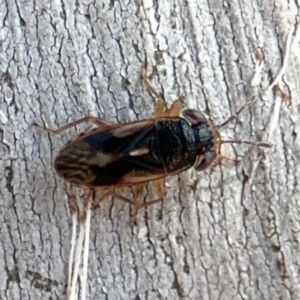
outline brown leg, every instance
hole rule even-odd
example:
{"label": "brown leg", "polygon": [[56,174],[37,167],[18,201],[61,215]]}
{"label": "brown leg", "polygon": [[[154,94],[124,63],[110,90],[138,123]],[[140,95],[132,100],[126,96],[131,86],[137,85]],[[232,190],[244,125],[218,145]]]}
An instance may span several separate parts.
{"label": "brown leg", "polygon": [[163,201],[164,195],[164,187],[165,179],[163,178],[161,179],[159,179],[153,182],[158,192],[158,199],[157,199],[142,203],[140,201],[140,196],[142,191],[143,185],[140,185],[136,187],[136,191],[134,192],[135,198],[134,197],[135,212],[135,216],[136,216],[139,210],[143,208],[145,208],[149,206],[160,202]]}
{"label": "brown leg", "polygon": [[158,100],[162,100],[160,101],[164,102],[162,98],[156,91],[152,86],[149,81],[147,75],[147,65],[145,65],[143,71],[143,83],[148,92],[153,96],[153,98],[157,99]]}
{"label": "brown leg", "polygon": [[155,98],[156,102],[155,108],[154,117],[155,118],[163,117],[168,115],[168,110],[164,101],[157,91],[152,86],[149,81],[147,75],[147,65],[145,65],[143,72],[143,83],[148,92]]}
{"label": "brown leg", "polygon": [[116,193],[114,189],[112,189],[103,194],[97,202],[94,207],[97,208],[100,204],[103,201],[110,197],[115,197],[113,198],[118,199],[132,205],[134,205],[134,216],[136,217],[137,214],[140,209],[145,208],[153,204],[159,203],[159,202],[163,201],[165,191],[164,190],[164,185],[165,179],[163,178],[157,180],[153,182],[158,192],[158,199],[142,203],[141,204],[140,197],[143,191],[145,184],[139,184],[132,187],[133,191],[133,200],[131,200],[127,198]]}
{"label": "brown leg", "polygon": [[156,104],[154,116],[155,118],[168,117],[179,117],[182,109],[182,105],[180,101],[179,100],[175,100],[169,109],[167,107],[165,103],[160,100],[158,100]]}
{"label": "brown leg", "polygon": [[166,115],[167,108],[165,103],[161,100],[160,99],[156,100],[156,104],[155,106],[154,117],[155,119],[158,118],[162,117]]}
{"label": "brown leg", "polygon": [[102,201],[106,200],[107,198],[112,197],[133,205],[135,204],[134,201],[131,200],[116,193],[114,189],[111,189],[102,195],[95,205],[95,207],[98,207]]}
{"label": "brown leg", "polygon": [[141,200],[140,198],[144,188],[145,184],[139,184],[137,185],[132,187],[133,193],[134,212],[133,215],[134,219],[134,223],[137,224],[137,216],[139,209],[140,202]]}
{"label": "brown leg", "polygon": [[93,123],[99,127],[107,125],[110,125],[110,123],[102,119],[96,117],[90,116],[88,116],[67,124],[54,130],[43,126],[41,126],[35,123],[32,125],[34,125],[47,132],[53,134],[59,134],[64,131],[82,123],[87,122]]}
{"label": "brown leg", "polygon": [[143,76],[143,83],[146,88],[151,95],[156,99],[156,104],[155,109],[154,118],[165,117],[179,117],[181,112],[182,108],[181,102],[178,100],[174,101],[169,110],[162,98],[151,85],[147,77],[147,66],[144,67]]}
{"label": "brown leg", "polygon": [[94,208],[95,208],[99,207],[101,202],[102,202],[113,195],[113,191],[111,190],[108,191],[102,195],[101,196],[97,202],[95,203]]}
{"label": "brown leg", "polygon": [[168,116],[171,117],[179,117],[182,110],[182,105],[180,101],[179,100],[175,100],[172,104],[170,108],[168,110]]}
{"label": "brown leg", "polygon": [[219,154],[212,163],[211,166],[212,170],[213,169],[218,165],[220,165],[224,162],[222,161],[231,162],[235,164],[241,163],[240,162],[240,160],[220,154]]}

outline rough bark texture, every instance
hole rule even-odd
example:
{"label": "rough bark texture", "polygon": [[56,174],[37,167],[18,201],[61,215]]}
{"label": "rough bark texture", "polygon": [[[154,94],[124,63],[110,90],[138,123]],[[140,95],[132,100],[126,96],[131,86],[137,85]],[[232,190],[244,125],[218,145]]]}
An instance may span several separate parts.
{"label": "rough bark texture", "polygon": [[[167,192],[164,202],[140,212],[135,226],[130,216],[132,209],[128,204],[115,200],[108,200],[92,213],[90,242],[87,299],[300,299],[300,240],[299,187],[300,173],[299,130],[300,69],[299,48],[299,7],[296,1],[277,0],[265,1],[166,1],[7,1],[0,2],[0,78],[0,209],[0,258],[0,299],[62,299],[66,291],[71,232],[71,221],[67,201],[68,186],[53,173],[52,162],[55,155],[68,139],[89,126],[78,126],[58,136],[50,136],[31,125],[35,122],[55,128],[87,115],[95,115],[113,122],[133,121],[151,117],[155,102],[141,84],[142,67],[147,57],[151,82],[164,96],[168,104],[179,97],[186,108],[196,108],[209,114],[217,125],[237,110],[251,94],[258,94],[258,100],[237,122],[233,122],[222,132],[225,136],[256,140],[266,139],[274,145],[266,153],[244,146],[223,146],[224,153],[243,160],[237,167],[229,163],[198,174],[191,170],[167,180]],[[288,58],[284,74],[273,89],[266,90],[281,70],[285,58]],[[144,195],[148,200],[154,196],[150,186]],[[129,196],[131,192],[125,189],[122,194]],[[289,105],[281,99],[292,99]]]}

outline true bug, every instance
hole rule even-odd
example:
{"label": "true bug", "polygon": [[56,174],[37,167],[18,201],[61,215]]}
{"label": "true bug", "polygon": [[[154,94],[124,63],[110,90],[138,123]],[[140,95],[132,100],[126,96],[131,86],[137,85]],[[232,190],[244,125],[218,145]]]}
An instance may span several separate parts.
{"label": "true bug", "polygon": [[[215,125],[200,112],[194,109],[188,109],[183,111],[179,100],[174,101],[169,110],[159,95],[147,80],[146,67],[143,74],[143,83],[151,95],[156,98],[156,104],[154,118],[133,122],[117,124],[112,124],[102,119],[89,116],[68,124],[55,130],[44,127],[41,128],[48,132],[58,134],[83,122],[91,122],[98,126],[91,130],[83,132],[68,142],[59,152],[54,161],[54,166],[58,175],[68,182],[89,189],[106,190],[100,201],[107,197],[112,196],[128,203],[134,204],[137,209],[162,201],[164,196],[164,181],[166,176],[175,175],[194,166],[196,171],[203,171],[215,161],[221,158],[220,148],[222,143],[244,143],[259,146],[270,146],[265,143],[258,143],[240,140],[225,141],[220,138],[219,129],[234,119],[247,107],[254,102],[255,97],[251,97],[239,110],[221,125]],[[154,182],[158,192],[158,199],[139,204],[139,197],[146,182]],[[116,193],[115,188],[133,186],[133,201]]]}

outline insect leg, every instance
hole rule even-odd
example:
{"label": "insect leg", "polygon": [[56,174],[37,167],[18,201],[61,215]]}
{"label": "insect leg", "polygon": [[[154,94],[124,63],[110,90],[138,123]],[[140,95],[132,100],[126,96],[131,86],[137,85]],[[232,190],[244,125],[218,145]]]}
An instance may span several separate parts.
{"label": "insect leg", "polygon": [[91,116],[87,116],[87,117],[82,118],[73,122],[67,124],[63,126],[56,129],[51,129],[44,126],[39,125],[35,123],[32,125],[34,125],[47,132],[53,134],[59,134],[64,131],[82,123],[87,122],[93,123],[99,127],[107,125],[110,125],[110,123],[102,119],[95,117]]}
{"label": "insect leg", "polygon": [[155,118],[164,117],[179,117],[182,110],[182,105],[180,101],[178,100],[176,100],[174,101],[169,109],[167,108],[165,103],[160,100],[156,102],[156,104],[154,116]]}
{"label": "insect leg", "polygon": [[114,189],[111,189],[102,195],[95,205],[95,207],[97,207],[99,206],[101,202],[110,197],[113,197],[120,200],[130,204],[134,204],[134,201],[131,200],[127,198],[116,193]]}
{"label": "insect leg", "polygon": [[136,217],[137,217],[138,212],[140,208],[139,209],[140,201],[140,197],[142,193],[144,186],[144,184],[139,184],[132,187],[133,192],[133,196],[134,212],[135,223],[137,223]]}
{"label": "insect leg", "polygon": [[154,117],[156,118],[168,116],[166,117],[179,117],[181,112],[182,108],[181,102],[178,100],[174,101],[170,108],[171,109],[167,109],[166,105],[161,97],[152,86],[149,81],[147,75],[147,64],[144,68],[143,75],[143,83],[146,88],[151,95],[156,99],[156,103]]}
{"label": "insect leg", "polygon": [[237,159],[227,156],[220,154],[219,154],[212,163],[211,165],[211,169],[214,169],[217,165],[221,165],[223,161],[231,162],[237,165],[237,164],[241,162],[239,161],[241,160]]}
{"label": "insect leg", "polygon": [[112,196],[115,198],[130,204],[133,204],[134,206],[134,201],[131,200],[125,197],[118,194],[114,191],[113,192]]}
{"label": "insect leg", "polygon": [[[165,194],[164,187],[165,180],[164,177],[153,182],[158,192],[158,199],[142,203],[140,203],[137,201],[135,201],[135,216],[141,208],[145,208],[149,206],[160,202],[163,201],[164,195]],[[141,186],[143,186],[142,184]]]}
{"label": "insect leg", "polygon": [[147,65],[145,65],[143,72],[143,83],[148,92],[155,98],[156,102],[154,116],[154,118],[160,118],[158,117],[168,116],[168,110],[164,101],[160,95],[159,94],[152,86],[149,81],[147,75]]}
{"label": "insect leg", "polygon": [[95,208],[99,207],[101,202],[112,196],[113,196],[114,191],[113,190],[109,190],[109,191],[103,194],[95,204],[94,208]]}
{"label": "insect leg", "polygon": [[155,119],[158,118],[162,117],[166,115],[167,109],[166,105],[162,100],[158,99],[159,100],[156,100],[155,110],[154,113],[154,117]]}
{"label": "insect leg", "polygon": [[182,105],[180,101],[179,100],[175,100],[169,109],[168,108],[167,116],[172,117],[179,117],[182,110]]}
{"label": "insect leg", "polygon": [[152,95],[155,99],[160,100],[163,102],[163,99],[162,98],[151,85],[148,79],[147,74],[147,65],[145,65],[143,71],[143,83],[148,92]]}

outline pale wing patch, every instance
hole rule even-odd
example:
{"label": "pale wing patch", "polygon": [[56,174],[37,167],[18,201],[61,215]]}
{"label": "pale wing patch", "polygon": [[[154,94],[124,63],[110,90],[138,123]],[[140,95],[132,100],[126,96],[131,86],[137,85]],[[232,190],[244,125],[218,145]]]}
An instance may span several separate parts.
{"label": "pale wing patch", "polygon": [[116,155],[100,152],[102,151],[97,151],[95,156],[92,156],[90,159],[91,164],[93,164],[97,165],[102,168],[111,163],[119,157],[120,156]]}
{"label": "pale wing patch", "polygon": [[149,149],[147,148],[142,148],[140,149],[134,150],[129,153],[130,156],[140,156],[145,155],[149,153]]}

